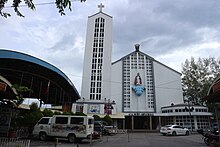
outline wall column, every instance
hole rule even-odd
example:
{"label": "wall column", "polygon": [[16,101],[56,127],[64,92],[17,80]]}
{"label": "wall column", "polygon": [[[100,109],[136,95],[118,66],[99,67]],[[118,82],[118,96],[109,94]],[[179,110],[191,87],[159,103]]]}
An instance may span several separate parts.
{"label": "wall column", "polygon": [[159,127],[158,125],[159,129],[158,127],[159,131],[161,127],[161,117],[160,115],[158,119],[159,123]]}
{"label": "wall column", "polygon": [[197,130],[198,129],[197,120],[197,116],[193,116],[194,124],[194,129]]}
{"label": "wall column", "polygon": [[125,129],[125,117],[123,120],[123,129]]}
{"label": "wall column", "polygon": [[132,124],[131,128],[132,132],[134,129],[134,116],[132,114],[131,119],[131,126]]}
{"label": "wall column", "polygon": [[152,130],[152,116],[150,116],[150,130]]}

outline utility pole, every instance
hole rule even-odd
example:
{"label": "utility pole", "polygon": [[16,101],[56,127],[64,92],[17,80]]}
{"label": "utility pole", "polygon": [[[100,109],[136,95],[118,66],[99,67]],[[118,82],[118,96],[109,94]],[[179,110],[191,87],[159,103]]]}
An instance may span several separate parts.
{"label": "utility pole", "polygon": [[194,107],[190,105],[190,101],[188,100],[187,99],[188,105],[188,107],[185,107],[185,110],[189,112],[189,117],[190,121],[191,131],[193,131],[192,121],[192,117],[191,113],[194,109]]}

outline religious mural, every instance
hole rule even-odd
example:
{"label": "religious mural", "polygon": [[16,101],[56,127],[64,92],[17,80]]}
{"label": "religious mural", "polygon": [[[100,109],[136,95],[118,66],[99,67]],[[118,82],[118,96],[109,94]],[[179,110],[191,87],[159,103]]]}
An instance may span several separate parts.
{"label": "religious mural", "polygon": [[137,74],[134,81],[134,86],[132,86],[132,88],[134,91],[136,96],[141,96],[145,89],[144,85],[143,87],[142,85],[142,81],[141,77],[139,73],[137,73]]}
{"label": "religious mural", "polygon": [[88,113],[100,114],[100,105],[96,104],[89,104],[88,107]]}

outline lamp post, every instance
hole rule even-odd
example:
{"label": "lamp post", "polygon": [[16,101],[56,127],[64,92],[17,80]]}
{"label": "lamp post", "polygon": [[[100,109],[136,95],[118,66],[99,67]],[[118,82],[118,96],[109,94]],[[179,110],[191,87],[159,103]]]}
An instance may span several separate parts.
{"label": "lamp post", "polygon": [[192,106],[190,106],[190,101],[188,99],[187,103],[188,101],[188,105],[189,106],[185,107],[185,110],[189,112],[189,117],[190,121],[191,131],[193,131],[192,122],[191,116],[192,117],[191,113],[194,109],[194,107]]}

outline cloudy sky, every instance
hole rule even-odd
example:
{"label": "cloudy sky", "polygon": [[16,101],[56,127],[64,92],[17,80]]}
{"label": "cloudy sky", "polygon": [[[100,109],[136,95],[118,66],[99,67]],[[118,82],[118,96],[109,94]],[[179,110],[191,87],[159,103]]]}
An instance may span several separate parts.
{"label": "cloudy sky", "polygon": [[[192,56],[196,58],[200,57],[204,58],[213,57],[218,58],[220,49],[220,0],[88,0],[82,3],[77,1],[72,1],[72,12],[66,11],[66,16],[60,16],[54,4],[50,4],[36,5],[36,10],[32,11],[25,7],[21,7],[20,10],[25,16],[25,18],[18,17],[9,6],[12,0],[9,0],[6,7],[3,11],[11,13],[11,17],[6,19],[0,16],[0,48],[22,52],[44,60],[54,65],[62,70],[72,81],[80,93],[81,89],[84,50],[86,34],[87,20],[88,16],[95,14],[99,11],[97,5],[101,3],[105,5],[103,12],[113,16],[113,46],[112,61],[117,60],[126,55],[134,51],[134,44],[139,43],[141,46],[140,50],[157,60],[178,71],[181,72],[181,66],[186,60],[191,58]],[[34,4],[48,3],[53,2],[56,0],[34,0]]]}

